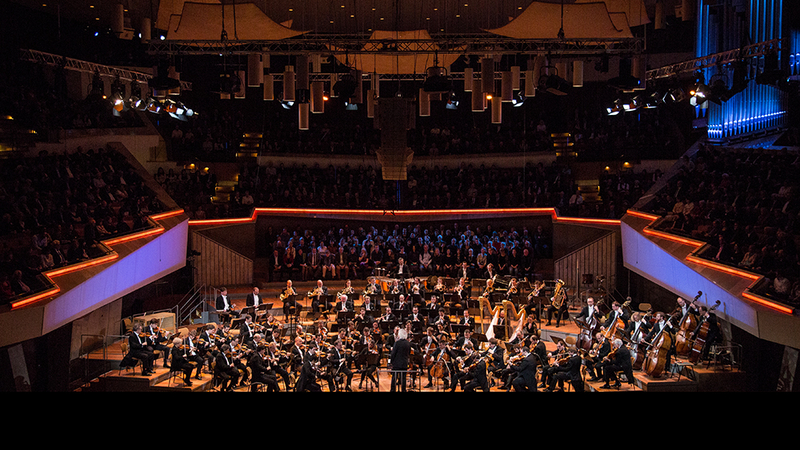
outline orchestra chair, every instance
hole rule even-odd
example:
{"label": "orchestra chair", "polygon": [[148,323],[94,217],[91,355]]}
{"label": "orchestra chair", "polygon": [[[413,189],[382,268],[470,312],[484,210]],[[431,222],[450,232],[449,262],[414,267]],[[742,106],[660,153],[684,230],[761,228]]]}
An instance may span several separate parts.
{"label": "orchestra chair", "polygon": [[252,392],[264,392],[264,384],[256,381],[257,382],[251,382],[249,385],[249,391]]}
{"label": "orchestra chair", "polygon": [[[141,370],[143,374],[144,367],[143,362],[139,359],[135,357],[128,354],[129,350],[129,346],[128,342],[124,340],[120,343],[120,347],[123,355],[123,359],[120,363],[118,375],[121,375],[122,368],[128,369],[132,369],[135,376],[136,372],[136,367],[137,365],[141,366]],[[133,364],[131,365],[126,364],[126,362],[131,362],[132,360]]]}
{"label": "orchestra chair", "polygon": [[174,379],[174,378],[183,376],[183,372],[181,368],[177,368],[170,364],[170,367],[168,383],[168,387],[171,387],[171,384]]}

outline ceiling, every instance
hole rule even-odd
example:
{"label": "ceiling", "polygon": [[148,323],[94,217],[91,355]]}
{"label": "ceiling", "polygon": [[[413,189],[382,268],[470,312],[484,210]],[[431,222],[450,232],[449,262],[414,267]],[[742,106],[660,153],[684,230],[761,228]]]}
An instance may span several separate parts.
{"label": "ceiling", "polygon": [[[483,29],[496,28],[505,24],[524,10],[533,0],[314,0],[252,0],[269,17],[277,22],[292,21],[292,28],[298,30],[342,34],[362,33],[367,34],[374,30],[406,30],[425,29],[432,33],[480,33]],[[18,4],[68,20],[81,23],[110,26],[117,4],[121,3],[126,10],[125,17],[130,20],[130,26],[138,31],[142,17],[156,18],[160,0],[40,0],[11,0]],[[645,0],[649,16],[653,15],[655,0]],[[671,4],[681,0],[665,0],[668,12]],[[225,3],[246,3],[243,1],[221,0]],[[561,3],[561,0],[537,0],[552,3]],[[576,0],[563,0],[567,4]]]}

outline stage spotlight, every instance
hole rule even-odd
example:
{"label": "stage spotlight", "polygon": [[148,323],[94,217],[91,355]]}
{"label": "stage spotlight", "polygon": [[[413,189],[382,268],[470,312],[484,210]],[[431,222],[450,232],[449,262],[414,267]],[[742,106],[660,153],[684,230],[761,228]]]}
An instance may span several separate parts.
{"label": "stage spotlight", "polygon": [[337,97],[340,97],[345,99],[349,99],[354,96],[357,85],[355,78],[351,73],[345,73],[340,76],[339,81],[334,84],[333,90]]}
{"label": "stage spotlight", "polygon": [[521,107],[524,103],[526,98],[522,90],[519,90],[513,97],[511,102],[513,107]]}
{"label": "stage spotlight", "polygon": [[445,68],[435,65],[427,69],[427,77],[423,84],[423,90],[428,93],[441,93],[443,94],[449,92],[452,88],[452,83]]}

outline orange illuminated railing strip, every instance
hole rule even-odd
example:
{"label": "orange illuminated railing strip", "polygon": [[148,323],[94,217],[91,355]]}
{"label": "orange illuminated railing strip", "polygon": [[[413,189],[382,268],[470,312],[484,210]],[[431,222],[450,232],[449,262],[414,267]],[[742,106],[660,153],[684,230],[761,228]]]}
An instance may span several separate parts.
{"label": "orange illuminated railing strip", "polygon": [[743,292],[742,296],[754,302],[778,311],[787,314],[793,314],[793,310],[790,308],[776,303],[765,299],[761,297],[747,292]]}
{"label": "orange illuminated railing strip", "polygon": [[397,216],[482,215],[504,215],[517,214],[550,215],[554,220],[568,222],[605,225],[619,225],[621,221],[612,219],[579,218],[575,217],[559,217],[554,208],[499,208],[477,209],[449,209],[427,210],[377,210],[343,209],[301,208],[254,208],[250,217],[246,217],[222,219],[196,219],[188,221],[190,226],[226,225],[249,223],[255,221],[259,215],[276,214],[308,215],[323,214],[331,214],[365,216],[379,216],[390,215]]}
{"label": "orange illuminated railing strip", "polygon": [[[17,309],[22,307],[53,296],[60,292],[60,287],[51,278],[82,270],[89,267],[100,265],[118,258],[119,254],[114,251],[110,251],[107,255],[46,272],[42,274],[54,287],[44,292],[11,303],[12,309]],[[107,246],[149,237],[164,232],[164,228],[157,224],[157,228],[103,241],[101,242]],[[149,216],[150,220],[162,220],[168,218],[177,216],[185,212],[183,209],[179,209]]]}
{"label": "orange illuminated railing strip", "polygon": [[[686,257],[687,261],[716,270],[744,278],[754,280],[753,284],[742,292],[741,296],[754,302],[780,312],[790,314],[794,313],[792,309],[759,296],[752,294],[747,291],[763,276],[704,259],[691,254]],[[695,247],[695,252],[705,245],[705,242],[690,239],[655,230],[649,227],[661,217],[632,210],[628,210],[627,214],[642,218],[650,219],[652,222],[641,231],[645,234],[661,238]]]}
{"label": "orange illuminated railing strip", "polygon": [[706,244],[700,241],[692,240],[694,239],[685,238],[668,233],[663,232],[651,229],[647,227],[643,229],[643,233],[654,236],[664,239],[680,243],[691,246],[697,247],[697,248],[701,247]]}
{"label": "orange illuminated railing strip", "polygon": [[12,303],[12,309],[16,309],[21,307],[38,301],[42,299],[50,297],[59,293],[60,289],[57,285],[49,290],[25,299]]}
{"label": "orange illuminated railing strip", "polygon": [[146,230],[128,235],[123,236],[116,238],[103,241],[104,244],[108,245],[112,245],[130,241],[154,235],[162,233],[165,229],[159,225],[158,228]]}

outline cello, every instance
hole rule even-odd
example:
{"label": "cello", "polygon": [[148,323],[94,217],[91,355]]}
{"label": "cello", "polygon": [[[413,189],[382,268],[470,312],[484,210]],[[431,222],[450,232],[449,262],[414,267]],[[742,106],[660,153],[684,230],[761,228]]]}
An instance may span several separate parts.
{"label": "cello", "polygon": [[[675,342],[676,348],[676,354],[680,356],[688,356],[693,346],[688,337],[691,332],[696,329],[698,324],[697,317],[688,310],[685,315],[681,319],[679,326],[679,330],[676,334]],[[702,291],[698,291],[697,295],[691,302],[690,307],[695,304],[702,294]]]}
{"label": "cello", "polygon": [[[710,327],[708,320],[704,317],[700,322],[699,326],[696,330],[689,357],[689,361],[693,364],[697,364],[702,354],[703,348],[705,347],[709,329]],[[712,307],[708,308],[708,312],[711,313],[720,305],[721,301],[718,299]]]}

